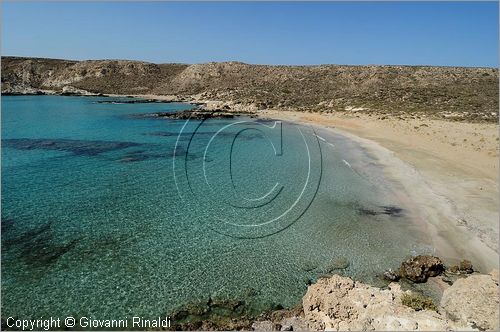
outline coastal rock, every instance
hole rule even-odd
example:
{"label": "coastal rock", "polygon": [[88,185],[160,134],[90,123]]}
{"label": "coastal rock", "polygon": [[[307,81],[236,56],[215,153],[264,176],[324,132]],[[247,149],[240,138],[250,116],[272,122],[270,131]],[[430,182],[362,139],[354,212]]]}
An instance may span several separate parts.
{"label": "coastal rock", "polygon": [[86,96],[98,96],[99,94],[92,93],[88,91],[81,89],[76,88],[71,86],[63,86],[61,94],[63,95],[67,95]]}
{"label": "coastal rock", "polygon": [[[102,104],[137,104],[158,103],[171,103],[175,101],[168,100],[150,99],[134,99],[136,98],[129,100],[113,99],[107,100],[100,100],[95,103]],[[128,98],[132,98],[134,97],[130,97]]]}
{"label": "coastal rock", "polygon": [[496,268],[495,270],[492,270],[489,274],[492,278],[498,285],[499,281],[499,272]]}
{"label": "coastal rock", "polygon": [[401,300],[402,294],[412,294],[408,291],[403,291],[397,283],[391,283],[387,289],[381,289],[354,281],[349,278],[335,275],[330,278],[324,278],[309,287],[303,299],[303,306],[305,317],[311,329],[318,330],[441,330],[448,330],[456,327],[454,323],[435,311],[425,310],[416,311],[402,304]]}
{"label": "coastal rock", "polygon": [[391,269],[389,269],[383,273],[384,279],[391,281],[398,281],[400,279],[400,275],[396,272]]}
{"label": "coastal rock", "polygon": [[252,325],[253,330],[262,331],[309,331],[310,329],[308,321],[305,319],[303,311],[301,307],[290,309],[283,309],[264,313],[260,316],[258,318]]}
{"label": "coastal rock", "polygon": [[288,317],[283,319],[280,324],[281,326],[281,331],[308,331],[309,327],[307,321],[303,318],[298,316],[294,316],[292,317]]}
{"label": "coastal rock", "polygon": [[474,270],[472,264],[469,260],[462,260],[459,265],[455,265],[449,268],[449,272],[457,274],[470,274],[474,272]]}
{"label": "coastal rock", "polygon": [[243,113],[229,112],[221,110],[211,111],[197,109],[195,110],[189,110],[174,112],[158,112],[154,113],[138,114],[132,116],[138,118],[151,118],[151,117],[163,119],[168,119],[185,120],[190,119],[199,120],[216,118],[219,119],[230,119],[239,116],[243,115],[250,116],[252,113]]}
{"label": "coastal rock", "polygon": [[7,88],[3,88],[2,91],[2,95],[43,95],[47,93],[41,89],[37,89],[27,85],[23,84],[17,84]]}
{"label": "coastal rock", "polygon": [[472,275],[465,278],[459,279],[450,287],[444,291],[441,301],[441,306],[448,317],[464,325],[468,325],[483,330],[498,330],[499,326],[499,298],[498,281],[495,281],[494,276],[488,275]]}
{"label": "coastal rock", "polygon": [[420,256],[413,257],[402,263],[399,270],[399,273],[402,278],[406,278],[414,282],[419,283],[427,281],[428,278],[440,275],[445,270],[442,261],[438,257],[426,255],[418,255]]}
{"label": "coastal rock", "polygon": [[449,268],[449,270],[451,273],[460,274],[470,274],[474,272],[474,269],[471,262],[465,259],[462,261],[461,261],[459,265],[455,265]]}
{"label": "coastal rock", "polygon": [[273,331],[274,329],[273,330],[274,325],[272,321],[267,320],[265,321],[257,321],[252,324],[252,329],[256,331]]}
{"label": "coastal rock", "polygon": [[459,266],[459,270],[464,273],[470,274],[474,272],[474,270],[472,264],[469,260],[464,260],[460,262]]}

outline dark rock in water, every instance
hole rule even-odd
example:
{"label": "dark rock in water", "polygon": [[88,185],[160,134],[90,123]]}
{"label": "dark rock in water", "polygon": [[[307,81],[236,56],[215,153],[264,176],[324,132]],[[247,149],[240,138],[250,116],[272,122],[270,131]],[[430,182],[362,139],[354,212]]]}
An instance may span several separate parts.
{"label": "dark rock in water", "polygon": [[474,270],[472,264],[469,260],[463,260],[458,264],[460,265],[456,265],[449,268],[448,271],[455,274],[470,274],[474,272]]}
{"label": "dark rock in water", "polygon": [[1,139],[5,147],[14,148],[20,150],[51,150],[69,152],[73,153],[74,155],[87,156],[95,156],[106,152],[123,149],[131,147],[140,146],[140,143],[116,141],[92,141],[84,140],[62,139],[40,139],[21,138],[17,139]]}
{"label": "dark rock in water", "polygon": [[343,258],[339,258],[334,260],[329,263],[325,270],[326,273],[332,273],[338,270],[342,270],[347,269],[350,265],[349,261],[347,259]]}
{"label": "dark rock in water", "polygon": [[462,260],[459,265],[459,268],[460,272],[468,274],[473,273],[474,271],[472,264],[469,260]]}
{"label": "dark rock in water", "polygon": [[383,212],[382,213],[387,215],[394,216],[398,217],[402,215],[403,209],[398,207],[392,206],[382,206],[383,210]]}
{"label": "dark rock in water", "polygon": [[222,112],[214,111],[215,112],[207,111],[202,111],[196,110],[198,111],[190,111],[170,112],[166,112],[156,113],[156,117],[162,118],[179,119],[198,119],[223,118],[233,118],[236,114],[226,112]]}
{"label": "dark rock in water", "polygon": [[383,273],[384,279],[391,281],[398,281],[400,279],[400,275],[396,272],[391,269],[389,269]]}
{"label": "dark rock in water", "polygon": [[304,278],[304,284],[307,286],[309,286],[313,284],[313,280],[310,278]]}
{"label": "dark rock in water", "polygon": [[189,119],[196,120],[202,120],[215,118],[218,119],[230,119],[236,116],[251,115],[250,113],[242,113],[230,112],[226,110],[215,110],[211,111],[196,109],[192,110],[186,110],[174,112],[166,112],[144,113],[132,115],[133,118],[155,118],[166,119],[185,120]]}
{"label": "dark rock in water", "polygon": [[372,210],[364,208],[358,208],[358,213],[364,215],[369,215],[374,216],[380,214],[379,212]]}
{"label": "dark rock in water", "polygon": [[42,267],[50,265],[56,262],[61,257],[75,247],[79,240],[75,239],[59,244],[54,236],[52,231],[51,222],[38,227],[24,232],[18,235],[14,235],[2,234],[2,249],[5,250],[15,249],[18,253],[18,257],[22,259],[28,264]]}
{"label": "dark rock in water", "polygon": [[301,267],[302,270],[308,272],[312,271],[318,268],[318,264],[311,262],[305,262]]}
{"label": "dark rock in water", "polygon": [[14,219],[6,218],[2,218],[0,222],[1,226],[1,230],[2,234],[3,234],[10,231],[10,230],[14,228],[14,223],[15,225]]}
{"label": "dark rock in water", "polygon": [[173,155],[173,152],[169,154],[170,153],[150,153],[144,150],[139,150],[137,151],[131,151],[127,153],[121,158],[119,160],[120,162],[125,163],[136,162],[154,159],[158,159],[170,157]]}
{"label": "dark rock in water", "polygon": [[175,330],[250,330],[254,329],[259,330],[307,330],[307,324],[304,320],[302,306],[300,306],[295,309],[284,309],[282,305],[269,303],[268,310],[262,313],[257,316],[245,310],[245,302],[238,300],[209,298],[208,301],[201,301],[183,306],[170,315],[173,324],[170,329]]}
{"label": "dark rock in water", "polygon": [[39,241],[35,242],[32,246],[26,247],[22,254],[28,263],[35,265],[45,266],[53,263],[76,246],[78,240],[74,239],[62,245],[57,245],[51,244],[47,245],[44,241]]}
{"label": "dark rock in water", "polygon": [[449,276],[445,274],[443,274],[441,278],[442,281],[449,285],[452,285],[453,284],[455,280]]}
{"label": "dark rock in water", "polygon": [[401,217],[403,214],[404,209],[394,206],[381,206],[377,209],[371,209],[362,207],[358,207],[357,209],[359,214],[372,216],[381,215],[386,215],[394,217]]}
{"label": "dark rock in water", "polygon": [[96,101],[96,103],[101,104],[135,104],[154,103],[171,103],[175,101],[164,100],[150,99],[135,99],[129,100],[113,99],[111,100],[104,100]]}
{"label": "dark rock in water", "polygon": [[20,234],[15,234],[14,230],[15,231],[13,223],[10,228],[6,229],[4,234],[4,230],[2,230],[2,246],[5,246],[7,248],[12,245],[23,245],[40,237],[46,236],[50,232],[51,228],[51,223],[47,223],[37,228],[32,229]]}
{"label": "dark rock in water", "polygon": [[[217,136],[218,137],[226,137],[230,139],[233,139],[237,137],[238,140],[245,141],[250,141],[264,137],[261,132],[256,131],[252,131],[247,130],[239,132],[221,131],[220,132],[214,131],[207,131],[185,132],[180,133],[172,131],[158,131],[142,134],[145,135],[150,136],[171,137],[179,140],[179,142],[184,142],[189,141],[193,137],[202,137],[207,140],[210,138]],[[225,125],[219,124],[217,125],[221,128]],[[236,133],[238,134],[236,137]]]}
{"label": "dark rock in water", "polygon": [[246,330],[250,330],[252,322],[248,317],[244,301],[235,299],[231,299],[209,298],[208,301],[201,301],[187,304],[181,307],[169,315],[172,319],[173,325],[171,328],[174,330],[238,330],[242,329]]}
{"label": "dark rock in water", "polygon": [[248,297],[252,297],[258,294],[257,290],[251,287],[248,287],[245,291],[245,296]]}
{"label": "dark rock in water", "polygon": [[444,272],[444,266],[442,262],[438,257],[426,255],[418,255],[420,256],[413,257],[402,263],[399,270],[399,275],[403,278],[410,280],[416,283],[426,282],[429,277],[437,276]]}

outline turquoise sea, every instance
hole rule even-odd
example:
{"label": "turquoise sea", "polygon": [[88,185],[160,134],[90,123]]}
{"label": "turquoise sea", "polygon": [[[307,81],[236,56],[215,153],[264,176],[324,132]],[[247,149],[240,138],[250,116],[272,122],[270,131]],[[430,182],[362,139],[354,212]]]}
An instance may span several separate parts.
{"label": "turquoise sea", "polygon": [[189,303],[214,299],[236,299],[243,302],[248,312],[256,313],[279,306],[290,307],[300,302],[308,283],[325,274],[339,273],[376,283],[377,277],[384,269],[397,266],[408,255],[428,250],[424,235],[414,226],[411,214],[396,197],[395,186],[385,179],[378,161],[352,141],[324,129],[238,117],[232,119],[184,120],[158,119],[144,114],[190,109],[192,105],[172,103],[109,104],[106,97],[4,96],[2,100],[2,198],[2,316],[27,319],[51,316],[91,316],[98,319],[121,319],[128,316],[158,317]]}

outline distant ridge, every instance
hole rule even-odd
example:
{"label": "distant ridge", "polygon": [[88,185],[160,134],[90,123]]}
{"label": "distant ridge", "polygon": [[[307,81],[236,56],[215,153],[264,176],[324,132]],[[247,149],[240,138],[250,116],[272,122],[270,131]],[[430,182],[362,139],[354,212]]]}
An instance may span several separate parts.
{"label": "distant ridge", "polygon": [[498,69],[494,68],[370,65],[357,66],[351,65],[320,65],[308,66],[254,65],[237,62],[194,64],[157,64],[140,61],[122,60],[89,60],[83,61],[18,57],[2,57],[1,67],[2,94],[38,93],[42,90],[50,90],[60,94],[64,87],[95,93],[133,95],[145,94],[160,95],[176,95],[185,98],[202,94],[204,99],[226,101],[241,104],[252,104],[259,108],[271,108],[307,111],[335,110],[340,111],[355,109],[364,111],[422,113],[438,117],[448,117],[459,114],[457,118],[472,121],[498,121]]}

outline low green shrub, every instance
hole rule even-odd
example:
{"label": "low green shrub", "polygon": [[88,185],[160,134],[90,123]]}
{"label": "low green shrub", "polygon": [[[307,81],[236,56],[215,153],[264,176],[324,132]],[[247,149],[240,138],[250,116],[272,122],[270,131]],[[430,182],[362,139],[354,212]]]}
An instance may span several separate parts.
{"label": "low green shrub", "polygon": [[402,304],[411,308],[417,311],[424,310],[430,310],[437,311],[437,308],[432,299],[430,298],[417,293],[411,293],[409,294],[404,294],[401,298]]}

